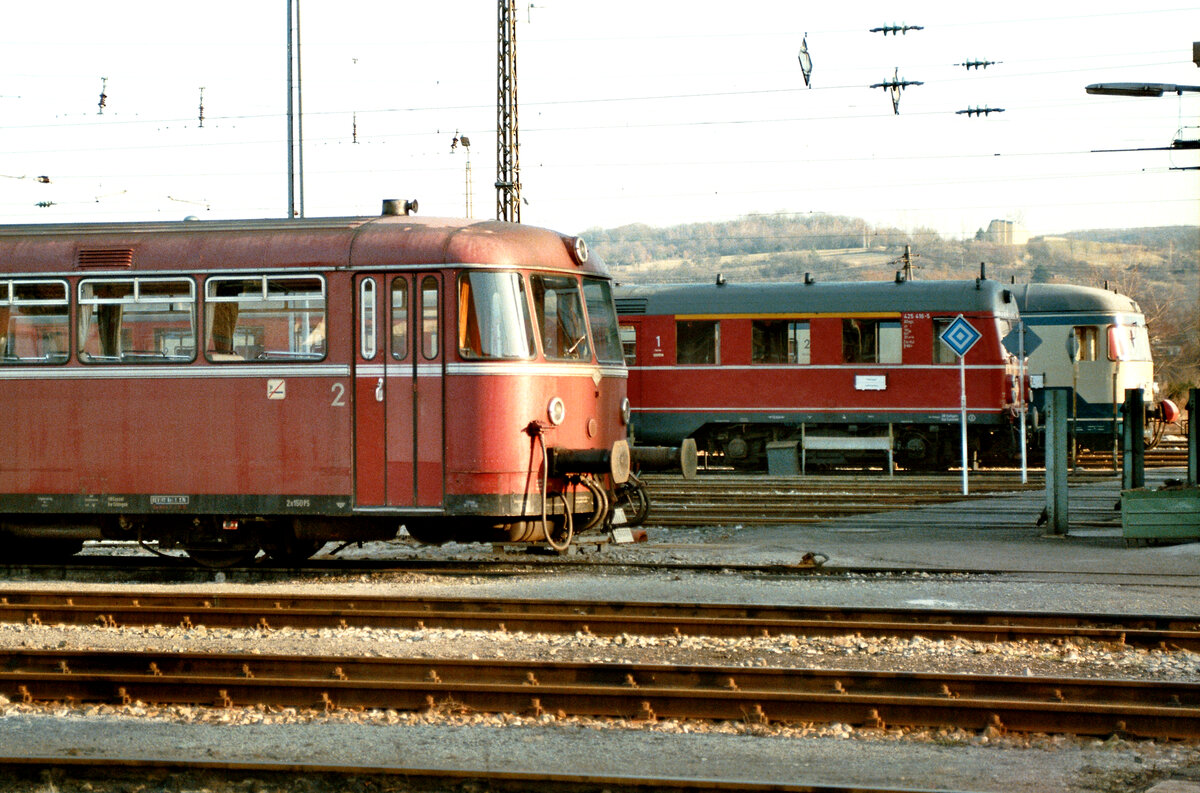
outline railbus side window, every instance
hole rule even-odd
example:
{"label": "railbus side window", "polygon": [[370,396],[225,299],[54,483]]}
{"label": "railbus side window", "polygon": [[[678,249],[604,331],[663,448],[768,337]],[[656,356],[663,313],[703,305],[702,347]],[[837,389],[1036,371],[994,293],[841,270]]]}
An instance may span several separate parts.
{"label": "railbus side window", "polygon": [[531,288],[536,315],[537,325],[541,333],[542,344],[545,357],[552,360],[591,361],[591,351],[578,283],[574,278],[563,276],[533,275]]}
{"label": "railbus side window", "polygon": [[900,363],[902,359],[902,336],[901,323],[897,321],[862,318],[858,319],[848,318],[843,320],[843,361],[847,363]]}
{"label": "railbus side window", "polygon": [[85,279],[79,283],[78,300],[79,307],[78,328],[79,359],[86,363],[186,363],[194,360],[196,345],[196,304],[195,283],[189,278],[128,278],[124,279]]}
{"label": "railbus side window", "polygon": [[68,286],[65,281],[32,280],[28,281],[9,281],[0,281],[0,335],[0,365],[55,364],[66,362],[69,356],[69,309]]}
{"label": "railbus side window", "polygon": [[768,320],[754,320],[751,325],[752,343],[752,362],[770,364],[810,364],[810,338],[809,321]]}
{"label": "railbus side window", "polygon": [[942,339],[942,335],[947,330],[954,320],[950,318],[933,319],[933,364],[957,364],[957,354]]}
{"label": "railbus side window", "polygon": [[619,328],[619,334],[621,342],[625,364],[631,367],[637,364],[637,327],[630,325],[621,325]]}
{"label": "railbus side window", "polygon": [[439,299],[438,280],[432,276],[428,276],[422,279],[421,288],[422,354],[425,359],[432,360],[437,358],[439,350]]}
{"label": "railbus side window", "polygon": [[406,360],[409,353],[409,334],[408,330],[409,312],[408,306],[409,296],[409,283],[404,277],[397,277],[392,282],[392,333],[391,353],[394,360]]}
{"label": "railbus side window", "polygon": [[810,326],[808,321],[795,321],[789,323],[788,334],[788,359],[790,363],[809,364],[811,360]]}
{"label": "railbus side window", "polygon": [[220,363],[248,361],[315,361],[323,359],[327,353],[325,281],[318,275],[240,275],[211,277],[206,281],[205,314],[205,355],[209,361]]}
{"label": "railbus side window", "polygon": [[719,364],[720,332],[719,322],[715,320],[676,320],[677,364]]}
{"label": "railbus side window", "polygon": [[457,316],[458,324],[458,347],[461,357],[471,359],[530,359],[534,353],[532,323],[526,298],[524,280],[519,273],[472,271],[459,275]]}

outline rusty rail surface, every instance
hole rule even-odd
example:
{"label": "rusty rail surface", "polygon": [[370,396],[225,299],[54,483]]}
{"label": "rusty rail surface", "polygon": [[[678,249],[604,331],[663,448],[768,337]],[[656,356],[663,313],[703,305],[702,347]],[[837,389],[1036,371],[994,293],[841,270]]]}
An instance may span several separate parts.
{"label": "rusty rail surface", "polygon": [[1200,651],[1200,616],[1187,616],[926,609],[561,600],[355,596],[190,592],[135,592],[73,591],[0,588],[0,622],[27,624],[66,624],[116,628],[152,625],[217,628],[334,628],[449,629],[559,633],[734,636],[739,637],[779,635],[833,636],[848,635],[969,639],[983,642],[1083,640],[1135,646]]}
{"label": "rusty rail surface", "polygon": [[678,791],[726,791],[748,793],[967,793],[942,787],[936,788],[829,782],[786,782],[695,777],[569,773],[550,771],[529,771],[384,765],[357,765],[328,763],[197,759],[172,759],[148,757],[57,755],[48,754],[36,756],[0,756],[0,773],[28,778],[32,786],[44,787],[40,772],[51,769],[72,779],[128,780],[139,789],[145,785],[147,773],[172,774],[229,775],[244,784],[248,774],[266,777],[275,785],[288,778],[316,780],[329,776],[330,787],[360,790],[362,780],[378,778],[394,785],[394,778],[401,777],[415,789],[427,790],[430,785],[477,783],[487,790],[552,790],[564,793],[602,789],[614,791],[661,790]]}
{"label": "rusty rail surface", "polygon": [[477,712],[613,718],[647,722],[662,718],[795,724],[840,722],[871,730],[895,726],[1096,735],[1118,734],[1151,738],[1200,739],[1200,683],[879,671],[458,659],[397,659],[327,656],[12,649],[0,652],[0,693],[17,703],[183,704],[216,707],[273,706],[330,711],[342,708],[392,710],[456,714]]}

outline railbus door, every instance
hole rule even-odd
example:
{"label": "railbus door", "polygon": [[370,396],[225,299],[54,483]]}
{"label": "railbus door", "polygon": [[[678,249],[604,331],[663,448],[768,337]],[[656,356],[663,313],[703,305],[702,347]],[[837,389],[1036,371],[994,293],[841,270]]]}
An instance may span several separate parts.
{"label": "railbus door", "polygon": [[357,331],[355,390],[356,505],[361,506],[441,508],[443,501],[444,438],[442,329],[444,308],[442,304],[440,273],[409,275],[363,274],[356,279]]}
{"label": "railbus door", "polygon": [[384,278],[377,275],[359,275],[355,283],[356,305],[355,321],[356,337],[354,391],[352,397],[355,419],[355,505],[361,507],[384,506],[387,490],[387,467],[385,459],[385,444],[387,433],[386,375],[390,356],[385,335],[387,298]]}
{"label": "railbus door", "polygon": [[444,334],[446,309],[442,300],[442,276],[438,273],[425,273],[414,276],[413,393],[413,455],[416,462],[415,491],[415,507],[439,507],[443,505],[444,487]]}

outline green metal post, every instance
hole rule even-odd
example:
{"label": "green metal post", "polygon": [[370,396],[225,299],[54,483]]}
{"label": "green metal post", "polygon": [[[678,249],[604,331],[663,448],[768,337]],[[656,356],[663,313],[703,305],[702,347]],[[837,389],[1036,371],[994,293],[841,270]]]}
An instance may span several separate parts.
{"label": "green metal post", "polygon": [[1044,389],[1044,403],[1046,411],[1045,432],[1046,496],[1046,513],[1050,532],[1056,535],[1064,535],[1068,533],[1069,515],[1067,474],[1070,463],[1068,452],[1068,421],[1069,415],[1068,398],[1073,389],[1062,387],[1049,387]]}
{"label": "green metal post", "polygon": [[1145,423],[1144,394],[1142,389],[1126,389],[1123,409],[1124,417],[1122,424],[1124,451],[1122,489],[1136,489],[1144,487],[1145,483],[1144,465],[1145,449],[1144,427]]}

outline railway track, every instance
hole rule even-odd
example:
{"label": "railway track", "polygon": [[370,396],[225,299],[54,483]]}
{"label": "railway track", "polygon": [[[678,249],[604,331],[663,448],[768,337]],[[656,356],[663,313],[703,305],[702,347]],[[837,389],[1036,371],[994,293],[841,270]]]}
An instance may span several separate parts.
{"label": "railway track", "polygon": [[729,637],[776,635],[960,638],[986,642],[1015,641],[1091,641],[1142,647],[1200,651],[1200,617],[925,609],[854,609],[835,607],[492,599],[376,597],[258,594],[65,592],[0,588],[0,622],[31,624],[65,624],[103,627],[162,626],[271,629],[343,628],[440,629],[610,635],[699,635]]}
{"label": "railway track", "polygon": [[[1188,451],[1186,440],[1172,440],[1162,440],[1157,446],[1144,450],[1144,465],[1149,468],[1176,467],[1186,467]],[[1088,469],[1105,469],[1120,471],[1123,464],[1124,454],[1122,449],[1118,449],[1115,455],[1112,451],[1086,450],[1080,452],[1077,457],[1078,466]]]}
{"label": "railway track", "polygon": [[[643,476],[652,503],[646,523],[654,526],[788,524],[814,524],[834,519],[922,507],[960,501],[967,507],[998,495],[1027,493],[1035,496],[1046,488],[1043,480],[1032,473],[1024,484],[1016,472],[975,472],[970,476],[969,495],[963,497],[960,475],[912,475],[860,474],[778,477],[752,474],[708,473],[689,481],[674,475],[652,474]],[[1117,481],[1107,472],[1075,472],[1069,478],[1071,486]],[[1110,494],[1102,494],[1093,520],[1110,521],[1118,484]],[[1037,508],[1030,519],[1021,524],[1028,527],[1037,517]],[[1072,503],[1072,510],[1086,509],[1083,505]],[[1013,515],[1002,516],[1011,522]]]}
{"label": "railway track", "polygon": [[1200,683],[1134,680],[1104,680],[945,673],[568,662],[281,655],[12,649],[0,652],[0,690],[11,702],[26,703],[197,705],[216,707],[286,707],[329,712],[342,708],[451,713],[507,713],[531,716],[615,718],[651,722],[661,718],[794,724],[839,722],[867,729],[957,727],[961,729],[1191,739],[1200,738]]}

